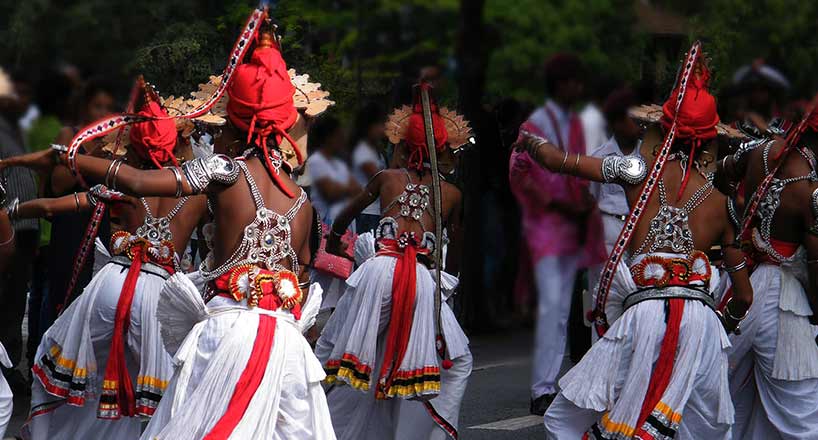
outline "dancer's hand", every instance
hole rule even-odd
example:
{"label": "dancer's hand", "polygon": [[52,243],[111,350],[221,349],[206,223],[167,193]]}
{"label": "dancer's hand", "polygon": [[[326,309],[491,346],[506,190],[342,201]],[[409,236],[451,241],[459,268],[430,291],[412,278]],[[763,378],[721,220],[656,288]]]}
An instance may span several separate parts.
{"label": "dancer's hand", "polygon": [[337,235],[330,233],[327,238],[326,247],[325,249],[327,253],[342,257],[350,260],[354,261],[354,259],[348,255],[347,250],[349,246],[342,240]]}
{"label": "dancer's hand", "polygon": [[59,162],[58,152],[51,149],[47,149],[37,152],[11,157],[0,161],[0,171],[12,167],[25,167],[37,172],[38,174],[45,175],[50,174],[53,169]]}

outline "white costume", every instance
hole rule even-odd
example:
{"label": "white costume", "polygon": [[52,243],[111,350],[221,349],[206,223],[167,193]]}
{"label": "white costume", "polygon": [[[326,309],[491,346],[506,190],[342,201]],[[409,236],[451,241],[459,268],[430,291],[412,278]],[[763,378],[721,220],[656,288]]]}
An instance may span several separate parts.
{"label": "white costume", "polygon": [[[4,438],[13,410],[13,395],[10,387],[4,376],[0,374],[0,438]],[[0,346],[0,365],[6,368],[12,368],[12,364],[5,349],[1,343]]]}
{"label": "white costume", "polygon": [[[257,209],[257,216],[245,229],[241,243],[230,259],[221,266],[201,273],[207,284],[202,294],[186,276],[176,275],[169,280],[162,292],[159,318],[165,343],[172,350],[178,347],[174,359],[177,369],[165,397],[142,435],[142,439],[196,440],[205,438],[256,439],[335,439],[325,398],[320,382],[326,376],[301,332],[311,327],[321,299],[319,291],[311,292],[301,320],[298,302],[298,281],[292,269],[298,268],[297,255],[290,245],[290,224],[306,199],[304,191],[287,214],[280,215],[266,208],[255,182],[242,161],[235,161],[236,166],[242,170],[249,186]],[[285,268],[279,261],[292,260],[292,268]],[[212,269],[212,260],[202,266]]]}
{"label": "white costume", "polygon": [[[770,231],[776,207],[780,204],[781,192],[788,183],[815,177],[813,173],[806,176],[782,180],[774,178],[758,213],[761,218],[760,226],[752,231],[753,243],[758,252],[754,257],[757,264],[750,277],[754,293],[753,304],[741,325],[741,335],[731,335],[730,368],[731,390],[736,408],[735,437],[743,439],[799,439],[818,438],[818,345],[815,338],[818,333],[818,327],[811,325],[808,318],[812,313],[804,288],[807,283],[805,250],[796,243],[788,243],[771,238]],[[766,169],[766,159],[771,143],[766,144],[764,153]]]}
{"label": "white costume", "polygon": [[[182,199],[164,218],[153,218],[148,205],[145,222],[134,235],[121,230],[112,237],[113,258],[109,256],[97,239],[97,262],[106,261],[82,293],[51,326],[42,338],[32,370],[34,377],[30,415],[24,433],[34,439],[67,439],[88,438],[113,439],[138,437],[142,420],[152,415],[173,373],[171,358],[162,345],[158,322],[155,318],[160,291],[165,281],[178,267],[178,258],[174,250],[169,227],[170,221],[180,210],[186,199]],[[128,279],[136,276],[129,308]],[[126,380],[131,382],[133,394],[122,392]],[[135,417],[125,417],[130,404],[134,405]],[[146,261],[137,264],[132,261],[140,252]],[[127,309],[130,313],[120,324],[119,318]],[[120,337],[116,338],[118,325],[122,326]],[[111,352],[112,347],[119,355]]]}
{"label": "white costume", "polygon": [[[365,261],[347,280],[348,287],[317,343],[316,353],[328,374],[327,398],[335,431],[340,439],[442,439],[448,436],[456,438],[460,405],[471,370],[472,362],[467,339],[446,301],[457,285],[457,278],[441,272],[442,284],[441,324],[451,365],[446,361],[441,362],[435,347],[435,273],[417,259],[422,255],[431,255],[436,244],[433,233],[425,232],[419,242],[410,234],[398,232],[398,223],[393,217],[383,217],[377,230],[379,252]],[[412,183],[407,173],[408,182],[404,193],[384,210],[397,206],[401,216],[418,219],[429,206],[429,187]],[[400,291],[393,291],[393,284],[399,276],[410,277],[413,271],[416,283]],[[405,346],[404,356],[391,357],[389,339],[394,336],[399,338],[394,347],[399,351]],[[372,245],[370,240],[358,240],[361,246]],[[367,253],[356,245],[356,256]],[[402,318],[398,323],[393,307]],[[388,356],[387,368],[381,369]],[[407,302],[406,295],[414,299]]]}
{"label": "white costume", "polygon": [[[589,439],[628,439],[641,432],[658,439],[729,439],[734,412],[729,393],[727,355],[730,344],[721,322],[714,311],[713,291],[718,285],[718,273],[713,270],[705,254],[692,250],[693,243],[686,217],[712,190],[712,185],[705,185],[681,208],[668,206],[661,179],[659,185],[661,209],[651,224],[657,224],[631,262],[620,261],[609,294],[605,313],[614,323],[578,364],[559,381],[561,391],[543,417],[548,439],[582,438],[587,433]],[[673,220],[662,219],[663,209],[676,215]],[[656,252],[664,246],[671,246],[676,253]]]}

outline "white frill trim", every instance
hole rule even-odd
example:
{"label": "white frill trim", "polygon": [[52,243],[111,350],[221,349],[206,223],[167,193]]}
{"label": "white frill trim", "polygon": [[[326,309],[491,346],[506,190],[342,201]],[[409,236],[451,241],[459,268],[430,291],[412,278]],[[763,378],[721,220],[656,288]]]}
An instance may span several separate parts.
{"label": "white frill trim", "polygon": [[0,365],[1,365],[6,368],[11,368],[14,366],[13,365],[7,353],[7,352],[2,343],[0,343]]}
{"label": "white frill trim", "polygon": [[95,249],[94,262],[92,274],[94,276],[108,263],[111,258],[109,251],[98,236],[95,240]]}
{"label": "white frill trim", "polygon": [[817,328],[809,323],[808,317],[813,314],[801,284],[795,276],[786,270],[781,270],[780,296],[779,300],[778,335],[772,377],[776,379],[793,381],[798,380],[818,378],[818,348],[814,341]]}
{"label": "white frill trim", "polygon": [[314,325],[321,306],[323,295],[323,290],[319,283],[312,283],[310,286],[307,298],[302,308],[301,318],[298,322],[298,327],[302,334],[304,334]]}
{"label": "white frill trim", "polygon": [[208,315],[208,309],[201,296],[200,291],[188,275],[181,273],[176,273],[166,281],[160,294],[160,301],[161,307],[157,308],[156,317],[160,324],[161,333],[164,345],[169,354],[177,353],[182,343],[197,323],[206,319]]}
{"label": "white frill trim", "polygon": [[372,232],[366,232],[359,235],[354,246],[354,256],[356,265],[359,266],[364,262],[374,256],[376,252],[375,238]]}

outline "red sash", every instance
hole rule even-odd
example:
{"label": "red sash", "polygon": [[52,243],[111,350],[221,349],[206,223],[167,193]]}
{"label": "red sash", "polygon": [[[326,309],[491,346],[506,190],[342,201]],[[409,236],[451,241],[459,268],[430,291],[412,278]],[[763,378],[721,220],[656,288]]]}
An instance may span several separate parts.
{"label": "red sash", "polygon": [[377,385],[376,399],[386,399],[387,391],[391,387],[406,352],[408,342],[412,327],[416,292],[416,274],[417,254],[429,255],[430,250],[419,246],[414,239],[383,239],[379,241],[380,249],[377,254],[396,257],[397,261],[394,270],[392,292],[392,306],[389,327],[386,338],[386,347]]}
{"label": "red sash", "polygon": [[[211,282],[210,287],[216,295],[232,299],[238,302],[246,298],[249,307],[257,307],[273,311],[283,307],[290,310],[297,320],[301,315],[301,293],[296,275],[289,271],[274,272],[251,265],[237,266]],[[273,346],[277,319],[272,316],[259,314],[259,324],[249,359],[236,384],[225,412],[203,440],[221,440],[229,437],[243,417],[265,374]],[[248,277],[246,285],[248,289],[242,289],[239,283],[243,277]],[[282,287],[284,283],[293,283],[285,289]],[[291,287],[293,292],[287,293]]]}
{"label": "red sash", "polygon": [[[105,369],[103,385],[97,412],[98,418],[107,419],[118,419],[124,416],[132,417],[138,414],[145,415],[152,415],[155,408],[137,407],[133,385],[129,374],[125,357],[125,338],[130,322],[130,314],[136,287],[143,263],[151,263],[161,267],[170,274],[174,273],[174,266],[168,261],[157,261],[149,250],[154,245],[145,239],[137,239],[130,242],[121,254],[127,255],[131,261],[116,307],[113,332],[108,359]],[[130,234],[121,230],[112,237],[112,243],[119,239],[126,240],[130,239]],[[171,244],[170,250],[174,251]]]}

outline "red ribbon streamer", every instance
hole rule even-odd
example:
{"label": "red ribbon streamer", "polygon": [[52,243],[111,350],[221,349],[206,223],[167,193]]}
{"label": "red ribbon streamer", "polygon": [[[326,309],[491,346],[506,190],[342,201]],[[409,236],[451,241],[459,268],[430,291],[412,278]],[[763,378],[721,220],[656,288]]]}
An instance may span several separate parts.
{"label": "red ribbon streamer", "polygon": [[397,257],[393,278],[392,295],[392,305],[389,328],[386,338],[386,347],[384,355],[384,359],[379,376],[377,396],[384,396],[390,387],[405,355],[412,327],[416,292],[416,269],[417,247],[408,244],[401,252],[394,240],[382,240],[383,244],[389,249],[389,254]]}
{"label": "red ribbon streamer", "polygon": [[229,403],[225,412],[203,440],[219,440],[228,439],[244,415],[264,376],[269,360],[275,335],[276,318],[265,315],[259,315],[259,321],[257,333],[253,346],[250,357],[235,386]]}
{"label": "red ribbon streamer", "polygon": [[668,299],[668,317],[666,329],[662,342],[658,359],[652,375],[636,426],[637,430],[635,438],[653,440],[652,436],[644,431],[642,427],[648,417],[658,404],[668,385],[673,371],[679,338],[680,328],[686,300],[679,298]]}

